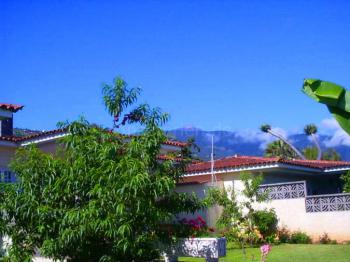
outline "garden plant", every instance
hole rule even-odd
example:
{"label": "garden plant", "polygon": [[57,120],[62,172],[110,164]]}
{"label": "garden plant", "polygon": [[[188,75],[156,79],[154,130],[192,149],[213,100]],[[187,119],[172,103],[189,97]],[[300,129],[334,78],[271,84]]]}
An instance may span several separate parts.
{"label": "garden plant", "polygon": [[[73,122],[60,123],[60,128],[66,130],[67,135],[59,141],[58,151],[53,155],[44,153],[34,146],[28,146],[18,150],[10,167],[17,175],[18,183],[2,186],[0,206],[0,229],[2,235],[6,235],[13,241],[8,251],[8,261],[30,261],[38,249],[43,256],[59,260],[74,261],[148,261],[159,257],[160,252],[158,243],[169,243],[176,238],[176,232],[170,234],[161,224],[172,224],[177,213],[184,212],[193,212],[202,207],[201,202],[193,195],[183,194],[174,192],[176,184],[181,178],[187,165],[191,160],[190,148],[185,147],[174,155],[168,155],[160,160],[161,146],[167,139],[161,127],[168,119],[168,115],[157,108],[153,108],[146,104],[136,104],[140,94],[140,88],[128,88],[126,82],[120,78],[116,78],[112,85],[103,85],[103,101],[107,110],[113,121],[113,129],[94,125],[82,118]],[[120,127],[135,124],[141,129],[137,136],[125,136],[118,133]]]}

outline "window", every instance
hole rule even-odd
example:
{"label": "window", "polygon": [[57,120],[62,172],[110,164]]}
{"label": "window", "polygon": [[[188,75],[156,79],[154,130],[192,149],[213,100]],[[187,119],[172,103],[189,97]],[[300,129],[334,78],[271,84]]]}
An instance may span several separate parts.
{"label": "window", "polygon": [[16,178],[14,173],[10,171],[6,170],[0,170],[0,182],[5,183],[11,183],[16,182]]}

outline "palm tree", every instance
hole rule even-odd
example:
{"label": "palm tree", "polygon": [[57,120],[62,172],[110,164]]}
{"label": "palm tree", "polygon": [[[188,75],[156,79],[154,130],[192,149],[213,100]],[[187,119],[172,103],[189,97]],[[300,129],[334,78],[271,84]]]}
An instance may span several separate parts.
{"label": "palm tree", "polygon": [[318,156],[318,152],[319,152],[317,148],[318,147],[313,146],[309,146],[305,148],[302,151],[304,155],[307,158],[305,159],[312,160],[316,160]]}
{"label": "palm tree", "polygon": [[284,137],[282,135],[275,131],[272,131],[271,126],[267,124],[265,124],[260,127],[260,128],[262,132],[268,133],[273,136],[276,137],[281,140],[286,144],[295,152],[298,157],[304,160],[306,159],[304,155],[296,148]]}
{"label": "palm tree", "polygon": [[334,149],[333,148],[329,148],[329,149],[324,152],[323,151],[322,158],[324,160],[337,161],[341,161],[341,157],[339,153]]}
{"label": "palm tree", "polygon": [[267,144],[264,154],[267,157],[279,157],[292,159],[297,157],[296,153],[285,143],[281,140],[277,140]]}
{"label": "palm tree", "polygon": [[311,136],[317,148],[318,153],[317,154],[317,160],[321,160],[322,156],[322,151],[318,141],[317,136],[316,138],[317,129],[316,125],[312,124],[309,124],[305,126],[304,131],[307,136]]}
{"label": "palm tree", "polygon": [[[334,149],[332,148],[330,148],[323,152],[322,153],[321,160],[337,161],[341,161],[341,157],[339,153]],[[303,153],[306,158],[310,160],[316,160],[319,151],[318,151],[317,147],[311,146],[313,147],[307,147],[303,149]]]}

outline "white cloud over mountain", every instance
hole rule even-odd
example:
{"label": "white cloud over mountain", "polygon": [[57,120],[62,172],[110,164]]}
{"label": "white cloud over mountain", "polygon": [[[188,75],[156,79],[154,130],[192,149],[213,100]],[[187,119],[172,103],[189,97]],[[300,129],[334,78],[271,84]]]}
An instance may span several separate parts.
{"label": "white cloud over mountain", "polygon": [[[236,131],[236,137],[240,138],[245,142],[258,142],[260,143],[259,148],[264,149],[268,143],[269,143],[276,140],[277,139],[273,136],[267,133],[265,133],[259,130],[245,129],[246,130],[242,130]],[[288,137],[289,133],[284,129],[277,127],[276,128],[272,128],[272,130],[280,134],[285,137]]]}
{"label": "white cloud over mountain", "polygon": [[328,118],[330,119],[326,119],[322,120],[320,127],[321,127],[321,131],[326,133],[326,134],[330,136],[330,138],[322,142],[324,143],[326,147],[333,147],[341,145],[350,146],[350,136],[342,129],[334,118]]}
{"label": "white cloud over mountain", "polygon": [[[325,140],[321,142],[327,147],[334,147],[342,145],[345,146],[350,146],[350,136],[342,129],[334,118],[326,118],[328,119],[323,119],[319,125],[319,133],[330,137]],[[259,148],[264,149],[267,144],[277,139],[269,134],[264,133],[259,130],[246,129],[242,130],[236,131],[236,137],[241,139],[246,142],[259,142],[260,144]],[[279,133],[288,139],[292,135],[297,134],[302,132],[299,130],[286,130],[277,126],[276,128],[273,128],[274,131]],[[310,137],[308,139],[312,141]]]}

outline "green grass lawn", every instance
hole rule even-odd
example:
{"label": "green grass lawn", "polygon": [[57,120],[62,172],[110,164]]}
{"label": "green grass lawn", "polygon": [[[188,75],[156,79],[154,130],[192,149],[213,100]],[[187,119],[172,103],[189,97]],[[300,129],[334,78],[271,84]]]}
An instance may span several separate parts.
{"label": "green grass lawn", "polygon": [[[310,244],[280,244],[282,245],[273,246],[271,251],[267,258],[267,262],[350,262],[350,245],[332,245]],[[241,249],[232,248],[228,248],[227,252],[227,256],[220,258],[220,261],[225,262],[260,262],[260,248],[247,248],[247,254],[245,258]],[[194,261],[192,262],[200,261],[204,262],[204,258],[180,258],[179,261]]]}

